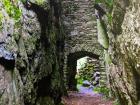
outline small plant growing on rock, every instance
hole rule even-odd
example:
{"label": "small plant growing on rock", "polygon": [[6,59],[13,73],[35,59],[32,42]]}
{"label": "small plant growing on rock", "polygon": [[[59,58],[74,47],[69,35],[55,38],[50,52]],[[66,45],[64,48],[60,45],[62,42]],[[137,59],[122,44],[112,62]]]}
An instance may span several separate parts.
{"label": "small plant growing on rock", "polygon": [[5,9],[9,16],[10,17],[12,17],[15,21],[19,21],[20,17],[22,13],[21,9],[19,8],[17,4],[18,4],[18,0],[14,0],[12,3],[10,0],[2,0],[3,2],[4,9]]}
{"label": "small plant growing on rock", "polygon": [[109,98],[109,89],[107,87],[103,86],[99,87],[95,87],[94,89],[94,93],[95,92],[102,94],[107,98]]}

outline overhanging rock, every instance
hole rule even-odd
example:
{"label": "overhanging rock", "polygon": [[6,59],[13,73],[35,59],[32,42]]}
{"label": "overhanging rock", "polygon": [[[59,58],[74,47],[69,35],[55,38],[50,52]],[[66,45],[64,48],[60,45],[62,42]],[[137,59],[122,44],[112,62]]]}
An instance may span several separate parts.
{"label": "overhanging rock", "polygon": [[16,54],[13,53],[9,51],[2,45],[0,45],[0,64],[1,64],[7,68],[10,69],[14,68],[15,64],[15,62]]}

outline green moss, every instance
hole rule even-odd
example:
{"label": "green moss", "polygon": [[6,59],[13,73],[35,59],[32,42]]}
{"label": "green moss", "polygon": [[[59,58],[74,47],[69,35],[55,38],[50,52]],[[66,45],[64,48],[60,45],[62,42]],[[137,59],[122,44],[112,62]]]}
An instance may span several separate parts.
{"label": "green moss", "polygon": [[82,81],[85,80],[91,81],[91,77],[94,72],[95,68],[94,69],[94,64],[88,63],[84,66],[84,67],[79,70],[79,74],[75,76],[77,77],[76,78],[79,84],[82,84]]}
{"label": "green moss", "polygon": [[112,20],[113,20],[112,14],[108,13],[107,15],[108,19],[108,23],[111,25],[112,24]]}
{"label": "green moss", "polygon": [[2,20],[4,17],[2,13],[0,11],[0,30],[1,30],[3,26],[2,25]]}
{"label": "green moss", "polygon": [[[43,7],[43,9],[48,10],[49,8],[49,4],[48,0],[30,0],[30,2],[34,3],[40,6],[41,7]],[[24,3],[25,5],[26,1],[27,0],[21,0],[23,4]]]}
{"label": "green moss", "polygon": [[17,6],[15,4],[19,3],[18,2],[18,0],[14,0],[14,2],[12,2],[9,0],[2,0],[4,8],[10,17],[11,17],[17,22],[18,22],[20,18],[22,13],[21,9]]}
{"label": "green moss", "polygon": [[[35,3],[39,5],[43,5],[45,1],[46,2],[48,0],[31,0],[29,1]],[[26,3],[27,0],[19,0],[23,3]]]}
{"label": "green moss", "polygon": [[108,49],[109,45],[109,40],[108,35],[106,29],[106,27],[104,25],[103,21],[102,21],[98,19],[97,18],[97,23],[98,37],[98,41],[102,46],[103,48]]}
{"label": "green moss", "polygon": [[106,8],[108,12],[106,13],[108,20],[108,22],[111,26],[112,20],[113,19],[112,16],[113,18],[112,13],[113,8],[114,0],[95,0],[95,3],[98,3],[96,4],[100,3],[106,6]]}
{"label": "green moss", "polygon": [[104,53],[105,59],[104,57],[106,64],[111,64],[112,62],[111,58],[107,50],[105,50]]}
{"label": "green moss", "polygon": [[35,0],[35,2],[40,5],[41,5],[45,2],[47,1],[45,0]]}
{"label": "green moss", "polygon": [[107,98],[109,98],[109,90],[110,92],[109,88],[103,86],[101,87],[96,87],[94,88],[94,92],[101,93],[102,94]]}
{"label": "green moss", "polygon": [[36,43],[37,39],[34,35],[34,37],[29,37],[25,40],[24,41],[25,45],[25,49],[26,49],[28,55],[31,55],[36,48]]}
{"label": "green moss", "polygon": [[95,3],[102,3],[106,5],[107,7],[111,9],[113,6],[114,0],[95,0]]}

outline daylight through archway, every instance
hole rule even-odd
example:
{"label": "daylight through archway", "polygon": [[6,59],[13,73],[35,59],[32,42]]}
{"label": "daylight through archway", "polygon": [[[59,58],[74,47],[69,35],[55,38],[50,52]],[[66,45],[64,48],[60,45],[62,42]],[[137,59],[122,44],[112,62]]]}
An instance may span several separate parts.
{"label": "daylight through archway", "polygon": [[[100,62],[99,55],[94,54],[90,52],[84,51],[80,51],[78,52],[72,53],[68,55],[67,68],[67,78],[66,76],[67,80],[67,83],[66,83],[68,87],[69,90],[77,90],[77,83],[76,74],[78,73],[77,66],[77,61],[81,58],[83,58],[87,64],[88,67],[90,67],[90,65],[94,66],[94,69],[92,66],[92,70],[93,68],[96,72],[96,70],[100,71],[104,70],[101,68]],[[94,75],[94,72],[88,75],[90,75],[90,77],[91,79],[93,74]],[[85,78],[86,80],[86,77],[83,77],[83,79]],[[89,66],[88,64],[89,62]],[[91,83],[91,80],[90,81]]]}

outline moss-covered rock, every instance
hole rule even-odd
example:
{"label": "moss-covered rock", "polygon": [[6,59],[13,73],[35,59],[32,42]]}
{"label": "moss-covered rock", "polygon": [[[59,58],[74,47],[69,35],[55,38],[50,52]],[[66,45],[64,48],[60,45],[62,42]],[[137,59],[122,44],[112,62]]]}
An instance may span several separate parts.
{"label": "moss-covered rock", "polygon": [[[14,68],[9,70],[5,65],[4,66],[0,58],[1,65],[0,74],[3,82],[0,82],[0,104],[3,105],[52,105],[59,104],[61,100],[60,98],[64,89],[62,80],[63,74],[62,70],[63,66],[63,48],[64,48],[62,44],[57,43],[57,41],[64,42],[64,36],[61,19],[61,3],[59,0],[51,2],[44,0],[40,0],[32,1],[32,0],[28,3],[24,2],[25,1],[21,2],[17,0],[12,2],[7,0],[2,0],[0,3],[0,9],[2,12],[0,16],[0,20],[2,20],[1,26],[0,37],[1,35],[0,41],[2,44],[9,52],[14,53],[15,57],[15,61]],[[18,23],[16,18],[9,14],[8,6],[11,8],[10,13],[16,12],[18,16]],[[8,1],[8,5],[2,5],[7,1]],[[21,16],[18,15],[20,10]],[[5,78],[6,82],[3,81]],[[17,9],[18,11],[13,10]]]}

